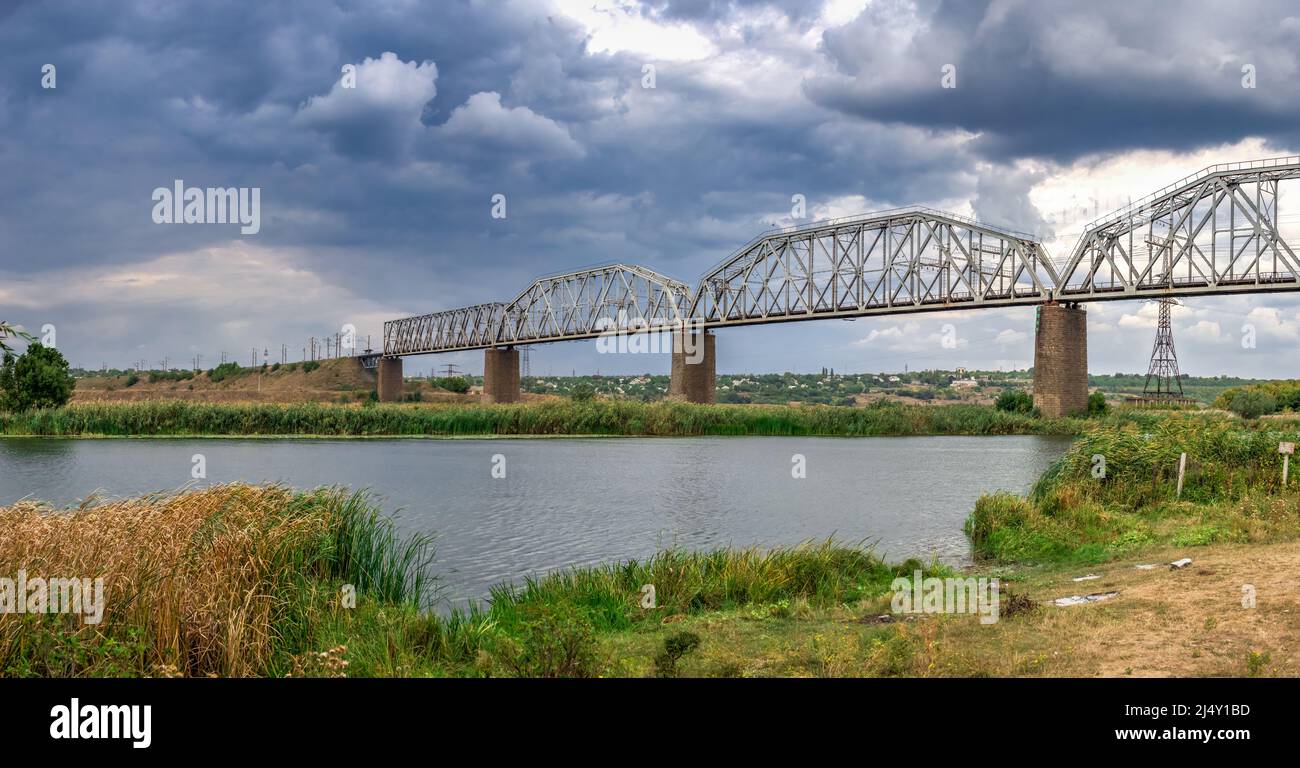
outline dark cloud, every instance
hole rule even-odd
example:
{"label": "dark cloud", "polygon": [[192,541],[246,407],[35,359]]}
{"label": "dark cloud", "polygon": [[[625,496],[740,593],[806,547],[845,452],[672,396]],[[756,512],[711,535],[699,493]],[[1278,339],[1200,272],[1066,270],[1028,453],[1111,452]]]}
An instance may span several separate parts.
{"label": "dark cloud", "polygon": [[[977,149],[993,159],[1035,156],[1067,161],[1092,153],[1138,148],[1189,149],[1256,136],[1293,140],[1300,115],[1300,102],[1294,98],[1300,73],[1300,14],[1291,2],[1238,3],[1230,12],[1220,4],[1206,1],[1180,4],[1176,13],[1161,13],[1147,5],[1122,1],[1078,3],[1050,0],[1046,2],[874,2],[853,23],[825,32],[823,45],[837,72],[809,79],[805,90],[815,102],[865,119],[980,132]],[[941,80],[947,66],[955,68],[956,88],[944,88]],[[1242,88],[1245,66],[1254,66],[1256,88]]]}
{"label": "dark cloud", "polygon": [[[647,2],[641,18],[692,27],[716,46],[718,56],[701,60],[658,51],[590,51],[591,32],[546,2],[393,4],[357,0],[217,3],[140,1],[109,5],[62,2],[4,5],[0,15],[0,315],[35,327],[56,315],[69,353],[121,363],[199,349],[286,344],[323,325],[509,298],[538,274],[615,260],[641,263],[688,282],[788,211],[793,194],[803,194],[814,211],[846,205],[971,204],[980,217],[1026,230],[1043,225],[1027,194],[1040,177],[1015,162],[1033,156],[1059,160],[1134,147],[1182,148],[1254,135],[1283,141],[1295,124],[1294,76],[1297,26],[1280,4],[1224,13],[1196,6],[1153,24],[1130,6],[873,2],[854,22],[826,31],[817,50],[806,41],[822,10],[805,2]],[[196,186],[248,186],[262,189],[262,231],[245,239],[231,226],[165,226],[151,222],[151,191],[177,179]],[[813,358],[846,354],[827,349],[777,361],[773,346],[746,332],[735,343],[757,356],[755,368],[821,367]],[[127,279],[137,310],[95,298],[94,286]],[[322,300],[281,304],[257,284],[257,265],[265,265],[266,283]],[[243,295],[242,301],[197,302],[186,283]],[[5,284],[44,292],[42,302],[4,305]],[[846,343],[864,334],[838,323],[817,332]],[[1239,88],[1242,61],[1257,62],[1258,89]],[[939,90],[939,68],[957,66],[958,89]],[[40,66],[58,66],[58,89],[40,88]],[[340,88],[343,65],[359,65],[358,89]],[[508,219],[489,216],[494,194],[507,195]],[[165,271],[167,291],[141,283],[150,271]],[[546,353],[564,361],[587,353],[559,345]],[[641,88],[645,64],[656,65],[657,87]]]}

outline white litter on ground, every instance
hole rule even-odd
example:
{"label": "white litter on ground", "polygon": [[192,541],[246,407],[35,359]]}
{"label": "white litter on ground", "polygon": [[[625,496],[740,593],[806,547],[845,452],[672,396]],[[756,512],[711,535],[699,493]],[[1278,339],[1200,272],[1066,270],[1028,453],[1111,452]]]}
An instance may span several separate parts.
{"label": "white litter on ground", "polygon": [[1154,569],[1158,567],[1156,564],[1139,564],[1134,567],[1140,570],[1150,570]]}
{"label": "white litter on ground", "polygon": [[1171,569],[1179,569],[1184,568],[1192,564],[1192,560],[1189,558],[1183,558],[1169,564]]}
{"label": "white litter on ground", "polygon": [[1082,576],[1073,578],[1072,581],[1079,582],[1098,579],[1102,577],[1098,576],[1100,575],[1092,574]]}
{"label": "white litter on ground", "polygon": [[1102,601],[1110,599],[1119,595],[1119,591],[1111,591],[1113,592],[1098,593],[1081,596],[1077,595],[1073,596],[1055,599],[1052,603],[1057,606],[1069,606],[1078,605]]}

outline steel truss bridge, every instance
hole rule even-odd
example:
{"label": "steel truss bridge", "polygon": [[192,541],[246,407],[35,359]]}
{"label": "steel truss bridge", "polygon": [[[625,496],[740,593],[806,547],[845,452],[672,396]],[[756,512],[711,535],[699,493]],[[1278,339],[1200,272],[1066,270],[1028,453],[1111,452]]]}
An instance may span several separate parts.
{"label": "steel truss bridge", "polygon": [[763,232],[704,274],[696,289],[635,264],[611,264],[540,278],[508,303],[483,304],[385,322],[383,355],[389,357],[590,338],[610,333],[657,332],[815,319],[1067,302],[1300,290],[1300,260],[1281,232],[1278,205],[1284,181],[1300,178],[1300,156],[1213,165],[1088,225],[1068,257],[1056,262],[1032,236],[929,208],[909,207]]}

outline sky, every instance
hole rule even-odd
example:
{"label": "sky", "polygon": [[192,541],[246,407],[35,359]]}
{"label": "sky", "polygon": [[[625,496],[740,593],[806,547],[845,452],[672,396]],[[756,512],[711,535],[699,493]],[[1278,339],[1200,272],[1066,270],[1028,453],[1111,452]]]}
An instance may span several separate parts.
{"label": "sky", "polygon": [[[1300,154],[1300,9],[1288,2],[1185,2],[1172,14],[1133,2],[903,2],[895,0],[591,0],[204,2],[154,0],[101,4],[0,0],[0,318],[52,339],[75,366],[211,366],[227,358],[300,359],[306,344],[351,326],[378,346],[384,320],[514,297],[539,275],[616,261],[643,265],[689,284],[761,230],[792,223],[792,197],[803,194],[810,220],[920,203],[1042,236],[1049,253],[1062,259],[1089,220],[1213,163]],[[1018,308],[725,328],[717,333],[719,372],[887,371],[932,368],[1025,368],[1032,364],[1033,310]],[[1188,299],[1174,311],[1174,335],[1184,373],[1300,378],[1300,298],[1287,294]],[[1156,307],[1142,302],[1089,303],[1089,367],[1093,373],[1145,372],[1155,329]],[[181,187],[258,189],[257,224],[160,222],[158,191]],[[532,374],[667,372],[666,356],[603,355],[590,341],[536,346],[529,357]],[[452,364],[479,373],[481,352],[408,358],[407,374]],[[492,216],[496,195],[505,196],[505,218]],[[946,323],[956,328],[956,345],[942,344]],[[1254,329],[1255,346],[1241,344],[1245,326]]]}

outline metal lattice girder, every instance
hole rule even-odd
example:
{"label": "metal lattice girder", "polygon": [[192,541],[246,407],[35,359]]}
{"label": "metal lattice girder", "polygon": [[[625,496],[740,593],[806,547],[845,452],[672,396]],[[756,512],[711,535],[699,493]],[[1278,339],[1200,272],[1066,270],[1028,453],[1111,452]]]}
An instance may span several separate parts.
{"label": "metal lattice girder", "polygon": [[1218,294],[1244,291],[1293,290],[1300,286],[1300,262],[1278,229],[1279,184],[1300,177],[1300,158],[1296,156],[1210,166],[1088,226],[1062,269],[1057,295],[1072,298],[1124,298],[1129,295],[1158,294]]}
{"label": "metal lattice girder", "polygon": [[482,348],[493,345],[503,321],[505,304],[495,302],[396,320],[384,323],[384,356],[390,356],[422,353],[432,351],[449,351]]}
{"label": "metal lattice girder", "polygon": [[503,324],[496,342],[504,344],[589,338],[612,332],[660,331],[682,326],[685,322],[690,290],[687,285],[642,267],[624,264],[612,264],[538,279],[505,307]]}
{"label": "metal lattice girder", "polygon": [[611,264],[538,279],[508,304],[490,304],[386,322],[384,355],[401,355],[462,350],[527,343],[591,338],[609,333],[671,330],[685,326],[690,290],[685,284],[635,265]]}
{"label": "metal lattice girder", "polygon": [[1052,300],[1089,301],[1136,297],[1300,290],[1300,261],[1278,227],[1282,183],[1300,177],[1300,156],[1211,166],[1088,226],[1067,260],[1058,266],[1033,237],[930,208],[912,207],[767,232],[755,238],[707,273],[692,295],[686,285],[638,266],[614,264],[539,279],[509,304],[489,304],[386,322],[384,355],[420,354],[524,343],[591,338],[610,332],[635,332],[1011,305],[1033,305]]}
{"label": "metal lattice girder", "polygon": [[921,207],[912,207],[763,233],[706,274],[693,299],[691,315],[709,327],[802,319],[944,309],[958,305],[992,305],[1049,298],[1058,277],[1042,246],[1028,235],[994,228],[954,214]]}

